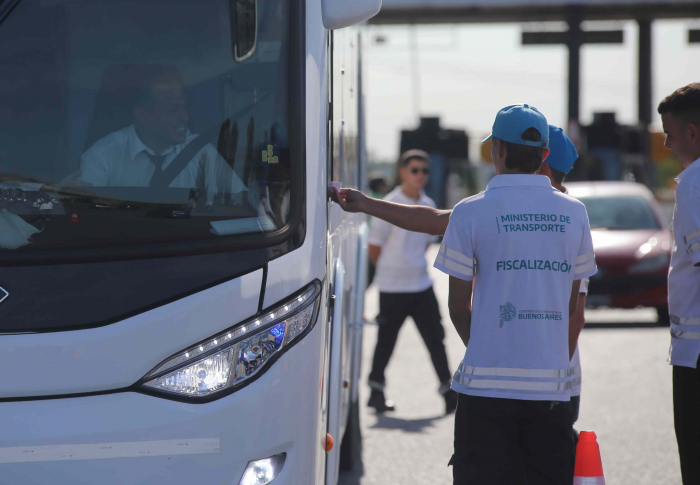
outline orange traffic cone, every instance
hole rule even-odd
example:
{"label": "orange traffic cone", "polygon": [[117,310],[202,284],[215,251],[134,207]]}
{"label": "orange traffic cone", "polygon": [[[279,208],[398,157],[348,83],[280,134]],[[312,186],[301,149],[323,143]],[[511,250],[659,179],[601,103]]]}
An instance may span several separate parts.
{"label": "orange traffic cone", "polygon": [[573,485],[605,485],[605,482],[599,448],[596,438],[595,432],[589,431],[581,431],[579,434],[579,439],[576,451],[576,455],[574,477]]}
{"label": "orange traffic cone", "polygon": [[79,221],[78,217],[76,213],[73,213],[70,219],[70,222],[77,222]]}

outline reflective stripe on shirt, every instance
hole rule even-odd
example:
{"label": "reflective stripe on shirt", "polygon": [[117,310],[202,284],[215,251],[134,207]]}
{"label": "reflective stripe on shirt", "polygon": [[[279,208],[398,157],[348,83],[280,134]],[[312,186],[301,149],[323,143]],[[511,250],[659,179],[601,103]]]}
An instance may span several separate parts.
{"label": "reflective stripe on shirt", "polygon": [[700,317],[692,317],[682,318],[674,315],[670,315],[670,319],[673,324],[680,325],[700,325]]}
{"label": "reflective stripe on shirt", "polygon": [[[462,363],[454,375],[454,381],[458,384],[468,388],[483,389],[497,389],[543,391],[559,391],[571,389],[575,384],[573,379],[567,379],[581,369],[578,366],[566,369],[537,369],[478,367],[467,365]],[[509,377],[513,379],[489,379],[475,378],[470,376]],[[522,379],[561,379],[548,381],[538,380],[519,380]],[[580,383],[580,376],[577,381]]]}
{"label": "reflective stripe on shirt", "polygon": [[688,340],[700,340],[700,331],[682,330],[671,329],[671,334],[672,338]]}
{"label": "reflective stripe on shirt", "polygon": [[441,255],[436,256],[436,262],[443,265],[446,268],[467,276],[473,276],[474,274],[473,268],[457,263],[448,259]]}
{"label": "reflective stripe on shirt", "polygon": [[685,251],[689,254],[690,254],[698,250],[700,250],[700,242],[696,242],[689,246],[687,250]]}
{"label": "reflective stripe on shirt", "polygon": [[577,275],[589,272],[592,269],[596,267],[596,265],[595,258],[587,263],[582,265],[577,265],[575,268],[575,275]]}
{"label": "reflective stripe on shirt", "polygon": [[457,272],[466,276],[474,276],[475,273],[474,268],[474,259],[445,246],[444,244],[441,244],[436,261],[449,269]]}
{"label": "reflective stripe on shirt", "polygon": [[580,264],[585,263],[589,261],[594,258],[594,252],[589,252],[589,253],[582,255],[578,256],[576,260],[576,265]]}
{"label": "reflective stripe on shirt", "polygon": [[505,380],[473,379],[457,373],[454,376],[454,382],[467,388],[484,389],[499,389],[516,390],[539,391],[563,391],[570,390],[572,386],[572,381],[525,381]]}
{"label": "reflective stripe on shirt", "polygon": [[585,254],[580,255],[576,258],[575,267],[575,275],[581,274],[587,272],[596,267],[595,256],[594,252],[592,251]]}
{"label": "reflective stripe on shirt", "polygon": [[[671,329],[670,331],[672,338],[687,340],[700,340],[700,317],[679,317],[675,315],[670,315],[671,324]],[[683,327],[690,326],[696,326],[699,328],[674,328],[674,326],[679,326]]]}
{"label": "reflective stripe on shirt", "polygon": [[694,231],[685,235],[684,238],[685,243],[687,244],[691,241],[699,237],[700,237],[700,229],[698,229]]}
{"label": "reflective stripe on shirt", "polygon": [[488,376],[508,377],[529,378],[563,378],[568,377],[577,372],[580,373],[580,367],[577,366],[566,369],[532,369],[510,368],[482,367],[477,367],[461,363],[457,372],[465,375]]}
{"label": "reflective stripe on shirt", "polygon": [[445,246],[443,242],[440,247],[439,251],[455,261],[461,262],[473,267],[474,263],[474,259],[470,258],[463,254],[450,248]]}

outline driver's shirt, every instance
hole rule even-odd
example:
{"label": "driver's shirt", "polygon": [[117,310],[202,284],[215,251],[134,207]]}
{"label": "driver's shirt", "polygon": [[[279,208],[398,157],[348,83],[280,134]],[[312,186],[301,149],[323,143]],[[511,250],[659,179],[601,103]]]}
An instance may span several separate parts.
{"label": "driver's shirt", "polygon": [[[156,154],[139,139],[133,124],[96,141],[81,157],[81,175],[79,179],[94,186],[135,187],[148,187],[157,165],[150,158]],[[216,194],[237,193],[247,189],[237,175],[219,154],[211,144],[206,144],[174,179],[168,187],[181,188],[200,188],[206,191],[208,203],[211,203]],[[183,149],[188,144],[198,137],[188,131],[185,143],[169,147],[160,155],[166,155],[160,170],[165,170]]]}
{"label": "driver's shirt", "polygon": [[530,400],[568,401],[570,397],[572,384],[568,342],[569,330],[569,303],[573,281],[591,276],[597,272],[587,213],[583,204],[553,188],[548,178],[540,175],[498,175],[489,182],[486,191],[461,201],[453,210],[445,236],[434,266],[449,275],[465,280],[474,280],[470,341],[463,360],[454,376],[451,388],[460,393],[476,396]]}

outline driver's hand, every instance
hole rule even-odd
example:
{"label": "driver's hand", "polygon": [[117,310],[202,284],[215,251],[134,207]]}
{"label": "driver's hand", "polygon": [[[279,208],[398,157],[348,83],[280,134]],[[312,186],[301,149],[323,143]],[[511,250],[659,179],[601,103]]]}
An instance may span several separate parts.
{"label": "driver's hand", "polygon": [[333,188],[330,195],[332,199],[341,206],[341,208],[347,212],[365,212],[365,203],[368,197],[358,190],[346,188],[342,188],[339,190]]}
{"label": "driver's hand", "polygon": [[82,176],[82,170],[78,170],[78,171],[65,177],[58,185],[58,187],[85,187],[92,186],[92,184],[85,181],[79,180],[79,177]]}

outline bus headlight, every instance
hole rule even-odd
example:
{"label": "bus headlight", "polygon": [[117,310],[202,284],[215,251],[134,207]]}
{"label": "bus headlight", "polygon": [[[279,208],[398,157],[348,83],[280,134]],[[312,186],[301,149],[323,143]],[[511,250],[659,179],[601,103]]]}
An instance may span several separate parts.
{"label": "bus headlight", "polygon": [[167,359],[142,379],[142,390],[160,392],[188,398],[200,399],[210,397],[225,390],[232,390],[248,382],[258,374],[311,328],[317,314],[321,292],[321,285],[317,280],[292,298],[277,305],[270,311],[246,321],[199,344],[193,346]]}
{"label": "bus headlight", "polygon": [[249,462],[238,485],[264,485],[268,484],[278,476],[286,460],[286,454],[282,453],[268,458]]}

